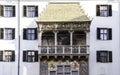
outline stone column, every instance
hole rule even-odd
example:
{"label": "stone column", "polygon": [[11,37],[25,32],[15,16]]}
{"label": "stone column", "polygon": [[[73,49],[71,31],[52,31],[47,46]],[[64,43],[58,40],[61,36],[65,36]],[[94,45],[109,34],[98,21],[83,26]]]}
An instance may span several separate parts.
{"label": "stone column", "polygon": [[73,43],[73,33],[74,31],[72,29],[70,32],[69,30],[70,36],[70,44],[71,48],[69,49],[71,49],[71,53],[72,53],[72,49]]}
{"label": "stone column", "polygon": [[39,50],[41,54],[41,50],[42,40],[42,35],[43,31],[39,31],[38,40],[38,45],[39,47],[40,45]]}
{"label": "stone column", "polygon": [[57,45],[57,35],[58,31],[53,31],[54,33],[54,40],[55,38],[54,43],[56,47]]}
{"label": "stone column", "polygon": [[39,41],[38,39],[39,43],[39,46],[43,45],[42,44],[42,35],[43,31],[39,31]]}
{"label": "stone column", "polygon": [[54,33],[54,40],[55,48],[55,52],[56,54],[57,47],[56,47],[58,44],[57,39],[57,35],[58,31],[53,31]]}
{"label": "stone column", "polygon": [[[89,40],[90,36],[89,38],[89,32],[87,31],[85,31],[86,35],[86,45],[89,45]],[[87,47],[86,46],[87,52],[88,53],[89,52],[89,48]]]}
{"label": "stone column", "polygon": [[70,35],[70,46],[74,45],[73,44],[73,32],[75,31],[69,31]]}

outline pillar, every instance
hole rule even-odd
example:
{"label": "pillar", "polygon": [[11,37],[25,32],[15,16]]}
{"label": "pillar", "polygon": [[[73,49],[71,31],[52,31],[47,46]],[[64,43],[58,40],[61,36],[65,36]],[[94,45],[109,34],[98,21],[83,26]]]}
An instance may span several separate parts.
{"label": "pillar", "polygon": [[54,40],[55,48],[55,52],[56,54],[57,47],[56,47],[58,44],[57,39],[57,35],[58,31],[53,31],[54,33]]}
{"label": "pillar", "polygon": [[70,35],[70,46],[74,45],[73,44],[73,32],[75,31],[69,31]]}

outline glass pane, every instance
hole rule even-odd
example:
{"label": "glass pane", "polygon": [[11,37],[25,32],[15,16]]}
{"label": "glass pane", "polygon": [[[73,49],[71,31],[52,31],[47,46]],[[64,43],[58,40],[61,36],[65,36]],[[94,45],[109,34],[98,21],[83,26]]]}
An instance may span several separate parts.
{"label": "glass pane", "polygon": [[28,52],[28,55],[31,55],[31,52]]}
{"label": "glass pane", "polygon": [[108,16],[108,11],[101,11],[100,14],[102,16]]}
{"label": "glass pane", "polygon": [[32,28],[31,33],[35,33],[35,30],[33,29]]}
{"label": "glass pane", "polygon": [[31,34],[30,35],[29,33],[27,37],[29,41],[31,38]]}
{"label": "glass pane", "polygon": [[29,29],[28,28],[27,33],[31,33],[31,29]]}
{"label": "glass pane", "polygon": [[102,29],[100,29],[100,33],[104,33],[104,30]]}
{"label": "glass pane", "polygon": [[100,56],[107,56],[107,52],[102,52],[101,51]]}
{"label": "glass pane", "polygon": [[107,40],[108,37],[107,34],[104,34],[103,38],[104,36],[104,40]]}
{"label": "glass pane", "polygon": [[56,75],[55,72],[56,71],[50,71],[50,75]]}
{"label": "glass pane", "polygon": [[68,72],[72,69],[71,68],[70,66],[65,66],[64,70],[66,71],[64,72]]}
{"label": "glass pane", "polygon": [[101,34],[100,36],[101,40],[104,40],[104,34]]}
{"label": "glass pane", "polygon": [[27,16],[30,17],[34,17],[35,15],[35,7],[28,7]]}
{"label": "glass pane", "polygon": [[4,9],[4,16],[7,17],[11,17],[13,14],[13,7],[12,6],[10,7],[11,6],[6,6]]}
{"label": "glass pane", "polygon": [[35,52],[32,52],[33,57],[35,54]]}
{"label": "glass pane", "polygon": [[104,29],[104,33],[107,33],[108,30],[106,29]]}
{"label": "glass pane", "polygon": [[28,29],[27,32],[27,39],[30,40],[34,40],[35,38],[35,30],[33,29]]}
{"label": "glass pane", "polygon": [[27,59],[28,62],[34,62],[34,57],[28,56]]}
{"label": "glass pane", "polygon": [[78,75],[78,71],[72,71],[72,75]]}
{"label": "glass pane", "polygon": [[65,73],[65,75],[70,75],[70,73]]}
{"label": "glass pane", "polygon": [[56,75],[63,75],[63,73],[59,73]]}
{"label": "glass pane", "polygon": [[31,39],[34,40],[35,38],[35,34],[33,32],[31,35]]}
{"label": "glass pane", "polygon": [[57,71],[59,72],[63,72],[63,66],[57,66]]}
{"label": "glass pane", "polygon": [[12,40],[12,29],[5,29],[5,39],[10,40]]}
{"label": "glass pane", "polygon": [[100,6],[100,10],[107,10],[107,6]]}

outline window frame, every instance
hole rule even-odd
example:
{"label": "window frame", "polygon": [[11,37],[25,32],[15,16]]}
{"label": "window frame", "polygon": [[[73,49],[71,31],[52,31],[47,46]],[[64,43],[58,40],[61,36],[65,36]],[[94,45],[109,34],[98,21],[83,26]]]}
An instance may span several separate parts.
{"label": "window frame", "polygon": [[[16,9],[15,5],[0,5],[0,16],[5,17],[15,17],[16,15]],[[8,8],[11,7],[11,9],[7,9],[6,11],[6,8]],[[6,14],[7,14],[7,15],[6,16]],[[10,14],[11,14],[11,15],[10,16]]]}
{"label": "window frame", "polygon": [[0,61],[3,61],[3,51],[0,51]]}
{"label": "window frame", "polygon": [[[23,17],[26,17],[31,18],[38,17],[38,6],[36,5],[24,5],[23,8]],[[27,9],[30,7],[33,7],[34,8],[34,17],[33,15],[33,14],[32,14],[32,15],[28,15],[28,11],[31,11]],[[32,8],[32,13],[33,13],[33,10]]]}
{"label": "window frame", "polygon": [[[98,50],[100,51],[97,51],[96,55],[97,59],[97,62],[106,63],[111,63],[112,61],[112,51],[102,50]],[[104,54],[101,54],[102,53]],[[106,54],[106,55],[105,56],[105,54]]]}
{"label": "window frame", "polygon": [[[23,31],[23,40],[37,40],[38,36],[37,32],[37,28],[24,28]],[[28,30],[30,30],[30,32],[31,32],[31,29],[33,31],[34,29],[34,32],[35,33],[29,33],[30,38],[28,38]],[[34,38],[31,37],[34,35]]]}
{"label": "window frame", "polygon": [[[97,36],[96,34],[97,40],[112,40],[112,28],[97,28]],[[105,33],[105,31],[106,31],[106,32]]]}
{"label": "window frame", "polygon": [[[15,28],[5,28],[4,31],[4,39],[7,40],[11,40],[15,39]],[[6,30],[12,30],[11,31],[11,33],[8,31],[7,32],[6,34]]]}
{"label": "window frame", "polygon": [[[107,5],[101,4],[103,5],[96,5],[96,16],[105,17],[111,17],[112,15],[112,5]],[[101,10],[100,7],[107,7],[107,9],[106,10]],[[102,11],[102,12],[107,11],[107,14],[106,15],[102,15],[101,12]]]}
{"label": "window frame", "polygon": [[[38,62],[38,51],[32,50],[25,50],[27,51],[23,51],[23,62]],[[30,53],[30,54],[34,52],[34,55],[28,55],[29,51]],[[30,61],[28,59],[29,57]]]}
{"label": "window frame", "polygon": [[27,53],[27,62],[35,62],[35,51],[32,51],[28,50]]}
{"label": "window frame", "polygon": [[[72,72],[77,72],[77,75],[79,74],[79,70],[73,70],[71,65],[69,64],[58,64],[57,63],[56,68],[55,70],[50,70],[49,73],[53,72],[57,75],[62,75],[60,74],[64,75],[62,74],[67,75],[72,75],[74,73]],[[59,67],[60,67],[60,68],[59,69]]]}
{"label": "window frame", "polygon": [[[5,40],[14,40],[15,38],[15,28],[0,28],[0,40],[4,39]],[[10,29],[11,31],[11,32],[10,34],[8,30],[8,33],[6,33],[6,31],[7,29]],[[6,36],[11,37],[9,38],[5,38],[8,37]],[[7,36],[5,35],[7,34]]]}
{"label": "window frame", "polygon": [[15,51],[11,50],[4,50],[3,55],[3,61],[6,62],[14,62],[15,60]]}

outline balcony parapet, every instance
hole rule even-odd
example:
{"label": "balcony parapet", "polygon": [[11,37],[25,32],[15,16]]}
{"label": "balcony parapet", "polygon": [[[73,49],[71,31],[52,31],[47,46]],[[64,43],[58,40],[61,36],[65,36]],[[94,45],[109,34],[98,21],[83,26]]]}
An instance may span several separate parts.
{"label": "balcony parapet", "polygon": [[77,45],[70,46],[68,45],[61,45],[57,46],[39,46],[40,54],[41,55],[67,55],[65,54],[70,55],[84,54],[89,54],[89,45],[81,45],[83,46]]}

